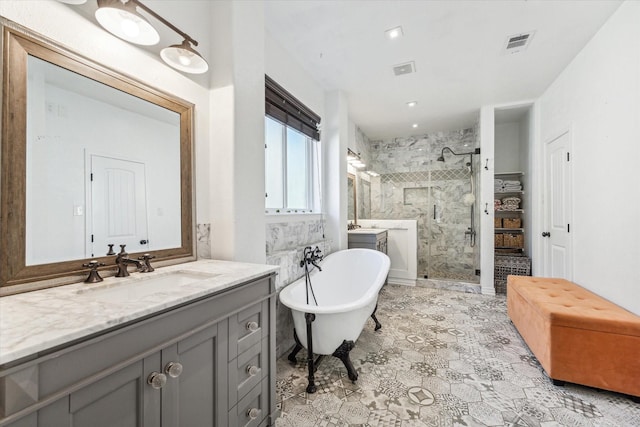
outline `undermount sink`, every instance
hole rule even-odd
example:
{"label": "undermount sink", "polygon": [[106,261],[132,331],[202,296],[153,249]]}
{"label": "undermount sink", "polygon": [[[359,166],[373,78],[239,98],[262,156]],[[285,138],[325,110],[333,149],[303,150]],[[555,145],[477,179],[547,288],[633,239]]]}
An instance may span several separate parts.
{"label": "undermount sink", "polygon": [[207,273],[181,270],[153,276],[148,278],[140,277],[140,273],[133,275],[128,278],[112,278],[109,283],[89,285],[75,292],[80,296],[89,297],[93,299],[124,300],[140,299],[148,296],[175,290],[180,287],[192,284],[218,276],[218,274]]}

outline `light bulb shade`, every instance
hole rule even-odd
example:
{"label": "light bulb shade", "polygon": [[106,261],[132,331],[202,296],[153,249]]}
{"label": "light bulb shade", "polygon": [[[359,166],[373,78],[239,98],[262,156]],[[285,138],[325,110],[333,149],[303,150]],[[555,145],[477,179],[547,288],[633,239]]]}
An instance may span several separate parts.
{"label": "light bulb shade", "polygon": [[205,73],[208,69],[208,64],[200,54],[191,47],[190,43],[186,39],[179,45],[172,45],[163,49],[160,53],[163,60],[169,65],[174,68],[187,73],[198,74]]}
{"label": "light bulb shade", "polygon": [[130,0],[125,3],[119,0],[98,0],[98,8],[95,13],[96,18],[102,27],[117,37],[135,44],[144,45],[154,45],[158,43],[160,39],[159,32],[151,25],[147,19],[137,12],[135,4]]}

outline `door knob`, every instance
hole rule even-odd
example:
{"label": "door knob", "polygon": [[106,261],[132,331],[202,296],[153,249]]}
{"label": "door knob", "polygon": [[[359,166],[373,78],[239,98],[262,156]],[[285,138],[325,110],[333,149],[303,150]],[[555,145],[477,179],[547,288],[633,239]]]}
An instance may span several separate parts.
{"label": "door knob", "polygon": [[549,232],[542,232],[542,237],[550,237],[551,233]]}
{"label": "door knob", "polygon": [[140,240],[140,245],[144,245],[148,244],[148,240],[144,239]]}
{"label": "door knob", "polygon": [[247,373],[251,376],[255,376],[259,371],[259,369],[257,366],[253,365],[249,365],[246,369]]}

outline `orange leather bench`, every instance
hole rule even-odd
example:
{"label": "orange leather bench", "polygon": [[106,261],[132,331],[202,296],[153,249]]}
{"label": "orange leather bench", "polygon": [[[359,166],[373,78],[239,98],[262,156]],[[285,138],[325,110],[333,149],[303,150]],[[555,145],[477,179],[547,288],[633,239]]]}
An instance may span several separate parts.
{"label": "orange leather bench", "polygon": [[509,317],[554,384],[560,384],[564,381],[629,394],[638,402],[640,395],[640,317],[567,280],[559,279],[509,275],[507,279],[507,308]]}

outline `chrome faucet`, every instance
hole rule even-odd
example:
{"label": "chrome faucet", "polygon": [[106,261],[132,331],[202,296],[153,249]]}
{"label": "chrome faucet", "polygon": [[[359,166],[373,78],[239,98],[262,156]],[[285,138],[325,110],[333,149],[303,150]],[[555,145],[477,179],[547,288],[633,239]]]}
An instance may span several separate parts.
{"label": "chrome faucet", "polygon": [[121,251],[117,254],[116,261],[115,261],[118,268],[116,275],[116,277],[127,277],[130,275],[127,268],[129,264],[133,264],[137,266],[138,271],[146,271],[145,267],[142,263],[137,260],[132,259],[128,258],[128,254],[125,250],[125,245],[120,245]]}

